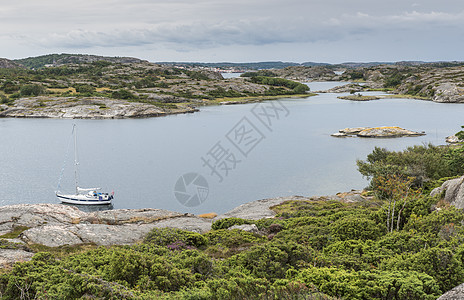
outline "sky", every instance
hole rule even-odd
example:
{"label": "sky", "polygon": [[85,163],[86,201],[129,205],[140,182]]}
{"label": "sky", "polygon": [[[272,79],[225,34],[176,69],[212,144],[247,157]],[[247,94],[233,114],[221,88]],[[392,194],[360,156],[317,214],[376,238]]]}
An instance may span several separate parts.
{"label": "sky", "polygon": [[348,0],[86,0],[0,0],[0,57],[14,59],[54,53],[71,53],[135,57],[152,61],[243,62],[274,61],[341,63],[351,61],[359,62],[416,60],[421,61],[464,61],[464,0],[458,0]]}

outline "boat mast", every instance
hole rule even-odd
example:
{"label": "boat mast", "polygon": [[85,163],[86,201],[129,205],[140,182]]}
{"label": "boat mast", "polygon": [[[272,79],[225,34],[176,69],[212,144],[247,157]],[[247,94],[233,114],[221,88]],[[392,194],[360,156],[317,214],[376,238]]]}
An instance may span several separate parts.
{"label": "boat mast", "polygon": [[75,166],[75,178],[76,196],[78,193],[78,163],[77,144],[77,131],[76,124],[73,124],[74,142],[74,156],[75,162],[74,160]]}

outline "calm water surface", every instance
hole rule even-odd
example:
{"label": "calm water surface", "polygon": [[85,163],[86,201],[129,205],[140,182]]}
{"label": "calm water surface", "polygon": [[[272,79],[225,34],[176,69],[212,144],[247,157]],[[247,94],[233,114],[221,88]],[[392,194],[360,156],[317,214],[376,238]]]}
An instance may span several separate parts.
{"label": "calm water surface", "polygon": [[[364,102],[354,102],[337,99],[335,94],[322,94],[304,99],[285,99],[281,101],[288,111],[288,116],[275,121],[270,131],[257,121],[251,111],[256,104],[206,107],[198,113],[146,119],[104,120],[4,119],[0,119],[0,205],[24,203],[58,203],[54,195],[67,150],[72,124],[77,123],[79,131],[80,181],[82,186],[100,186],[109,191],[114,190],[116,197],[113,208],[159,208],[192,213],[212,212],[223,213],[243,203],[263,198],[292,195],[324,195],[366,187],[367,181],[356,171],[356,159],[364,159],[377,145],[396,151],[412,145],[428,143],[443,144],[445,137],[458,131],[463,123],[464,104],[441,104],[425,101],[401,99],[393,99]],[[205,202],[195,207],[185,207],[174,198],[174,186],[179,177],[188,172],[201,173],[209,183],[209,195]],[[333,138],[329,135],[344,127],[373,126],[394,126],[426,132],[427,136],[392,139]],[[232,146],[226,136],[244,116],[265,136],[245,157]],[[218,142],[232,153],[236,153],[237,165],[221,182],[204,166],[201,157],[207,158],[209,152]],[[73,191],[72,160],[69,156],[62,183],[62,191]],[[332,83],[309,83],[312,90],[327,89],[338,84]]]}

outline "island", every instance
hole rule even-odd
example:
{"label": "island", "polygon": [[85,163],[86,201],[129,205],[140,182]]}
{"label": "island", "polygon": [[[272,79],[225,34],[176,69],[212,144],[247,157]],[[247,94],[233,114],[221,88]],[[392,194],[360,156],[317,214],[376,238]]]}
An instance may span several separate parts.
{"label": "island", "polygon": [[126,57],[109,57],[89,55],[54,54],[17,60],[0,59],[0,117],[45,118],[78,118],[101,119],[151,117],[198,111],[198,107],[209,105],[230,104],[254,102],[285,97],[311,97],[308,85],[282,78],[277,78],[276,75],[244,77],[224,79],[220,73],[205,69],[192,68],[188,69],[156,64],[141,59]]}
{"label": "island", "polygon": [[417,132],[405,129],[395,126],[386,126],[382,127],[360,127],[340,129],[338,133],[331,134],[331,136],[336,137],[352,137],[354,136],[368,138],[393,138],[409,136],[420,136],[425,135],[425,132]]}

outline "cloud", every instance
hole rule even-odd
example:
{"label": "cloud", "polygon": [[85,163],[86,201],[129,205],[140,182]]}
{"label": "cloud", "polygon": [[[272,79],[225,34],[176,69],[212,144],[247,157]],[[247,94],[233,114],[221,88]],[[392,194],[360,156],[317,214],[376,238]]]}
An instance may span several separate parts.
{"label": "cloud", "polygon": [[[82,21],[56,28],[52,31],[43,35],[43,30],[20,35],[28,42],[44,47],[76,48],[109,47],[154,45],[167,45],[185,49],[194,48],[205,48],[213,46],[244,45],[264,45],[286,43],[310,43],[345,40],[354,37],[374,35],[387,31],[397,31],[404,35],[423,30],[431,24],[442,26],[464,26],[464,12],[448,13],[438,11],[420,12],[415,10],[411,12],[407,11],[381,15],[363,11],[346,12],[325,17],[317,12],[321,9],[312,7],[307,14],[300,14],[279,13],[278,8],[283,3],[277,0],[270,0],[265,4],[260,0],[256,2],[245,1],[233,2],[239,7],[234,7],[231,3],[212,0],[198,1],[193,7],[189,1],[180,0],[168,2],[140,0],[131,2],[120,0],[104,0],[107,5],[113,4],[130,12],[147,8],[138,13],[139,18],[131,19],[129,12],[126,19],[121,17],[122,13],[119,9],[116,14],[118,21],[108,13],[114,10],[110,7],[103,18],[95,5],[79,9],[88,13],[80,17],[69,16]],[[290,0],[282,8],[282,12],[294,11],[300,5],[305,6],[300,0]],[[260,4],[264,13],[257,13]],[[93,15],[88,12],[95,11]],[[206,11],[209,7],[211,12]]]}
{"label": "cloud", "polygon": [[[392,46],[392,41],[399,40],[410,45],[422,43],[426,35],[428,40],[453,41],[457,50],[459,45],[456,37],[464,27],[464,13],[461,8],[461,0],[445,0],[446,6],[431,0],[399,0],[383,1],[359,0],[354,3],[338,0],[313,1],[301,0],[237,0],[233,1],[215,0],[103,0],[99,1],[73,0],[60,1],[56,0],[22,0],[9,2],[0,8],[0,43],[10,45],[4,52],[15,53],[11,42],[22,45],[24,52],[40,49],[45,52],[56,51],[87,51],[118,52],[123,48],[134,52],[133,56],[150,51],[181,51],[185,53],[206,53],[212,49],[220,51],[226,47],[243,47],[241,51],[261,49],[262,53],[275,49],[275,55],[285,55],[278,49],[292,49],[306,45],[305,51],[321,51],[324,58],[329,51],[342,51],[351,45],[384,45],[386,53]],[[326,49],[330,43],[335,49]]]}
{"label": "cloud", "polygon": [[461,24],[464,20],[464,12],[460,12],[455,14],[449,13],[432,11],[430,12],[423,12],[411,11],[413,12],[408,12],[398,15],[388,16],[387,18],[395,21],[412,22],[422,23],[425,22],[436,22],[448,24],[449,23],[453,23],[456,21],[460,21]]}
{"label": "cloud", "polygon": [[34,39],[36,43],[42,46],[46,45],[69,48],[77,47],[82,48],[99,46],[103,47],[132,46],[164,43],[184,45],[189,45],[193,47],[208,47],[214,45],[264,45],[276,43],[289,43],[307,41],[330,40],[339,35],[330,30],[331,24],[323,27],[298,21],[294,22],[289,22],[285,20],[279,21],[264,18],[253,20],[229,21],[225,20],[221,22],[168,23],[128,29],[115,29],[104,31],[89,30],[83,29],[72,30],[63,33],[57,32],[48,34]]}

